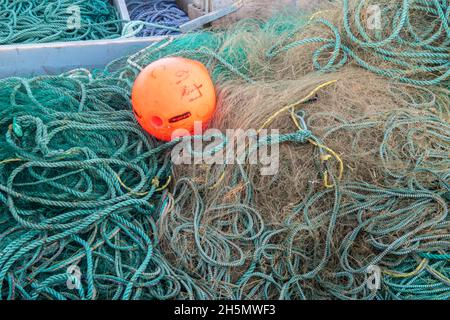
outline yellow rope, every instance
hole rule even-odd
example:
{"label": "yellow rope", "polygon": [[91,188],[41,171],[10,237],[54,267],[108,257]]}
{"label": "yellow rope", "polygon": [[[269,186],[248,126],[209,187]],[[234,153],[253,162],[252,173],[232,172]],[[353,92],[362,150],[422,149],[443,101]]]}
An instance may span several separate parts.
{"label": "yellow rope", "polygon": [[15,158],[13,159],[8,159],[1,161],[0,160],[0,164],[3,164],[15,162],[23,161],[23,159]]}
{"label": "yellow rope", "polygon": [[[320,90],[337,82],[337,80],[332,80],[322,84],[318,86],[314,89],[307,95],[297,102],[288,106],[284,107],[276,112],[269,118],[265,122],[259,129],[258,132],[259,133],[265,128],[281,114],[286,111],[291,110],[291,115],[294,122],[298,129],[303,130],[294,115],[295,109],[298,105],[308,101]],[[332,155],[324,155],[320,158],[324,162],[329,161],[333,156],[339,163],[339,180],[341,180],[343,176],[344,168],[344,164],[342,160],[338,154],[333,150],[310,139],[308,141],[312,144],[320,148],[325,150]],[[335,186],[329,184],[328,171],[324,171],[324,186],[327,188],[332,188]],[[225,172],[223,172],[217,182],[211,187],[208,189],[214,189],[218,187],[225,177]]]}
{"label": "yellow rope", "polygon": [[[290,110],[292,119],[294,123],[299,130],[303,130],[295,116],[295,108],[299,105],[308,101],[320,90],[337,82],[337,80],[332,80],[322,84],[318,86],[314,89],[306,96],[297,102],[288,106],[284,107],[276,112],[264,122],[264,123],[258,131],[258,133],[265,128],[278,117],[282,113]],[[344,165],[343,161],[339,155],[334,151],[326,146],[320,144],[310,139],[308,141],[312,144],[317,147],[325,150],[332,155],[323,155],[321,158],[322,162],[328,161],[333,157],[338,161],[339,165],[339,174],[338,179],[341,180],[343,176],[344,170]],[[324,173],[324,186],[327,188],[333,188],[335,184],[330,184],[328,176],[329,174],[327,170]]]}
{"label": "yellow rope", "polygon": [[258,131],[259,134],[261,132],[260,131],[264,129],[275,119],[281,114],[286,111],[293,109],[299,105],[311,99],[319,90],[337,82],[337,80],[333,80],[324,83],[320,85],[313,90],[306,96],[299,101],[295,103],[282,108],[276,112],[270,117],[266,121],[261,127]]}
{"label": "yellow rope", "polygon": [[[343,176],[344,170],[344,164],[342,159],[341,158],[335,151],[328,147],[324,145],[320,144],[315,141],[309,138],[308,142],[309,142],[315,146],[325,150],[331,154],[332,155],[322,155],[320,160],[324,163],[329,160],[333,157],[338,161],[339,165],[339,173],[338,180],[341,180]],[[333,188],[334,186],[333,184],[329,184],[328,173],[327,169],[324,173],[324,186],[327,188]],[[291,117],[296,126],[299,130],[303,130],[302,129],[298,121],[295,116],[295,110],[291,108]]]}
{"label": "yellow rope", "polygon": [[428,262],[428,260],[424,258],[414,271],[407,273],[402,273],[385,269],[384,271],[383,269],[383,273],[395,278],[409,278],[414,276],[421,272],[426,266]]}
{"label": "yellow rope", "polygon": [[[172,178],[172,176],[169,176],[166,182],[161,188],[155,190],[158,192],[159,192],[167,188],[171,182]],[[159,180],[157,181],[159,182]],[[159,183],[157,184],[159,185]]]}
{"label": "yellow rope", "polygon": [[[172,177],[170,176],[169,176],[165,184],[160,188],[158,188],[160,184],[159,178],[155,177],[152,180],[152,184],[156,189],[157,187],[156,192],[159,192],[167,188],[171,182]],[[116,173],[116,176],[121,186],[125,188],[127,190],[132,194],[139,196],[144,196],[148,194],[148,192],[136,193],[138,192],[133,192],[132,189],[125,185],[124,183],[118,175]]]}
{"label": "yellow rope", "polygon": [[326,12],[330,12],[333,10],[321,10],[323,11],[318,11],[312,15],[311,16],[309,20],[310,21],[311,21],[317,17],[319,15]]}
{"label": "yellow rope", "polygon": [[446,276],[435,269],[429,266],[427,266],[426,269],[432,274],[440,280],[450,285],[450,278],[446,277]]}
{"label": "yellow rope", "polygon": [[225,170],[221,175],[221,176],[213,186],[209,188],[211,190],[217,188],[224,179],[225,177]]}
{"label": "yellow rope", "polygon": [[[310,139],[308,141],[312,144],[322,149],[324,149],[328,152],[338,161],[339,165],[339,171],[338,180],[342,180],[343,175],[344,171],[344,163],[341,157],[334,151],[330,148],[324,145],[319,144],[314,141]],[[332,188],[334,187],[333,183],[331,186],[328,182],[328,173],[327,169],[324,173],[324,184],[326,188]],[[325,155],[321,157],[322,162],[325,162],[333,158],[329,155]]]}

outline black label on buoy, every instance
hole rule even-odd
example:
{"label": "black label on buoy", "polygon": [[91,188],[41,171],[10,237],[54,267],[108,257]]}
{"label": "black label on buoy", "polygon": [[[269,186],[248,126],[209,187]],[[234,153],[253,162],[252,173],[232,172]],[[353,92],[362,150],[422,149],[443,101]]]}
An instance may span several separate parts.
{"label": "black label on buoy", "polygon": [[185,119],[189,118],[191,116],[191,112],[187,112],[181,115],[176,116],[170,119],[169,118],[169,123],[173,123],[178,122]]}

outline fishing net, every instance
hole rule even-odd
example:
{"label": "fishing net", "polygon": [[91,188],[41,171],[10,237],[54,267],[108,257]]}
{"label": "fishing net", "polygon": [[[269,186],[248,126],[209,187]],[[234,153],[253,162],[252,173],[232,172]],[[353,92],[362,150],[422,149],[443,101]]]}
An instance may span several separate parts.
{"label": "fishing net", "polygon": [[[240,0],[238,1],[226,0],[219,3],[220,8],[233,4],[239,7],[237,11],[217,20],[212,22],[212,26],[215,28],[222,28],[244,19],[254,18],[252,19],[267,19],[280,12],[284,11],[288,12],[294,10],[305,12],[311,12],[332,2],[328,0],[280,0],[276,1],[266,0]],[[220,9],[214,7],[215,10]]]}
{"label": "fishing net", "polygon": [[[77,70],[57,76],[44,76],[31,79],[15,78],[0,80],[0,297],[4,299],[233,299],[449,299],[449,163],[448,18],[446,1],[404,1],[382,2],[394,24],[384,26],[373,41],[358,28],[358,19],[369,2],[348,1],[324,14],[278,16],[266,22],[248,20],[228,30],[190,34],[161,41],[129,57],[112,62],[103,70]],[[218,112],[210,125],[220,132],[190,137],[187,142],[223,140],[226,129],[280,130],[258,141],[257,148],[279,146],[280,156],[279,170],[273,175],[261,175],[261,166],[243,162],[229,165],[200,163],[193,165],[174,164],[172,154],[182,141],[161,144],[142,131],[134,119],[129,97],[134,79],[144,66],[162,57],[177,55],[198,60],[208,66],[219,91]],[[379,287],[369,286],[371,270],[379,270],[382,280]],[[222,143],[209,154],[222,150],[227,145]]]}
{"label": "fishing net", "polygon": [[[437,94],[430,90],[413,90],[413,101],[406,100],[396,92],[408,92],[409,87],[375,77],[363,71],[350,69],[324,76],[320,76],[268,85],[258,83],[250,85],[226,85],[221,97],[221,105],[212,126],[224,130],[231,128],[260,129],[270,116],[280,110],[280,106],[291,105],[320,83],[334,79],[338,80],[331,90],[325,90],[299,106],[294,115],[305,128],[313,133],[309,141],[281,144],[280,149],[279,170],[275,175],[262,176],[260,167],[246,164],[224,165],[176,165],[174,177],[177,182],[172,207],[161,217],[168,217],[161,234],[170,235],[166,243],[181,257],[187,240],[189,244],[189,261],[198,261],[194,265],[215,266],[220,270],[223,256],[228,254],[236,260],[230,275],[253,283],[242,292],[241,298],[327,298],[331,294],[338,298],[370,297],[372,293],[363,286],[367,280],[364,274],[369,266],[379,264],[385,255],[400,255],[404,252],[434,248],[435,243],[446,240],[448,232],[447,207],[445,195],[448,190],[448,136],[450,127],[437,113],[427,110]],[[268,126],[286,134],[298,130],[290,112],[286,112]],[[268,243],[255,242],[250,246],[238,236],[246,225],[251,235],[258,235],[262,222],[265,228]],[[255,210],[245,214],[248,221],[240,221],[236,212],[246,207]],[[221,242],[225,239],[231,242],[212,251],[206,244]],[[183,215],[185,207],[194,207],[196,215],[189,218]],[[356,277],[342,286],[340,273]],[[195,228],[206,231],[195,240]],[[273,296],[266,296],[266,286],[270,286]],[[345,292],[346,285],[359,290]],[[205,255],[200,252],[210,252],[215,258]],[[340,177],[340,161],[344,166]],[[267,277],[274,270],[281,272]]]}

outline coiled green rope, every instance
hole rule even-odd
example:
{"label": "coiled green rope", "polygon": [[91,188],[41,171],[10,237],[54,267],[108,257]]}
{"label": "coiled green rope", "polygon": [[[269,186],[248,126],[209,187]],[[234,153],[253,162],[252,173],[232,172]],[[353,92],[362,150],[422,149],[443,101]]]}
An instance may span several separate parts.
{"label": "coiled green rope", "polygon": [[111,3],[107,0],[26,0],[28,1],[16,0],[12,1],[6,0],[0,0],[0,45],[22,43],[37,43],[63,41],[90,40],[118,38],[122,36],[122,22],[119,18],[118,13]]}
{"label": "coiled green rope", "polygon": [[[13,78],[2,81],[1,104],[10,106],[1,108],[2,145],[1,154],[3,159],[14,154],[15,160],[0,163],[2,176],[9,171],[9,178],[1,181],[0,196],[3,210],[8,210],[8,219],[1,227],[0,279],[9,278],[20,293],[31,281],[35,291],[22,297],[34,299],[42,295],[60,299],[62,294],[56,294],[54,287],[67,281],[66,269],[86,257],[87,293],[80,296],[90,299],[102,293],[98,288],[95,294],[93,283],[98,278],[93,269],[101,259],[104,268],[120,266],[120,274],[123,278],[132,273],[131,283],[135,282],[144,269],[154,268],[154,273],[143,275],[142,283],[150,282],[164,273],[160,264],[153,265],[155,238],[155,224],[153,214],[159,202],[158,190],[168,176],[168,162],[160,152],[167,146],[157,147],[156,143],[142,132],[130,111],[128,95],[130,84],[120,79],[94,79],[89,72],[81,70],[56,77],[46,77],[29,80]],[[9,270],[18,260],[37,266],[30,275],[27,268],[16,271],[12,279]],[[129,285],[115,291],[116,297],[130,297]],[[33,281],[49,273],[60,274],[55,280]],[[103,286],[107,287],[115,283],[102,278]],[[129,239],[127,245],[121,244],[120,238]],[[3,227],[11,223],[17,225],[13,229]],[[120,251],[128,253],[120,258]]]}
{"label": "coiled green rope", "polygon": [[[375,33],[375,40],[368,33],[367,27],[361,20],[363,8],[367,8],[369,1],[357,1],[355,6],[350,7],[349,0],[343,0],[343,19],[342,26],[333,24],[324,18],[313,18],[309,23],[323,25],[331,31],[330,38],[315,37],[295,39],[295,30],[286,37],[281,38],[280,42],[267,52],[267,58],[274,58],[279,54],[301,46],[316,44],[322,44],[313,54],[313,62],[315,69],[327,72],[335,70],[345,64],[350,59],[362,67],[377,74],[411,84],[418,85],[434,85],[447,82],[450,75],[450,57],[449,53],[450,37],[449,19],[450,9],[446,0],[400,0],[373,3],[380,6],[380,15],[384,23]],[[367,61],[362,58],[360,52],[366,54],[370,52],[376,61]],[[325,65],[319,64],[319,59],[332,50]],[[413,23],[422,20],[412,16],[423,16],[423,23],[417,25]],[[379,67],[386,63],[391,64],[389,68]],[[345,31],[340,32],[341,27]],[[429,15],[434,18],[428,19]]]}

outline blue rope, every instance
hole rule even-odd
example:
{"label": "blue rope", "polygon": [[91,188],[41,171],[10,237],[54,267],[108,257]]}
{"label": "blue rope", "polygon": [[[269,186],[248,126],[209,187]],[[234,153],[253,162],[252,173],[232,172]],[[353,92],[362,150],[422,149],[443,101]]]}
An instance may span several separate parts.
{"label": "blue rope", "polygon": [[[135,21],[143,21],[149,23],[137,36],[155,36],[179,34],[180,32],[175,29],[181,25],[189,21],[189,19],[185,12],[179,8],[174,0],[152,0],[148,1],[142,0],[134,0],[127,3],[130,14],[130,18]],[[159,27],[156,25],[171,27],[172,29]]]}

